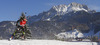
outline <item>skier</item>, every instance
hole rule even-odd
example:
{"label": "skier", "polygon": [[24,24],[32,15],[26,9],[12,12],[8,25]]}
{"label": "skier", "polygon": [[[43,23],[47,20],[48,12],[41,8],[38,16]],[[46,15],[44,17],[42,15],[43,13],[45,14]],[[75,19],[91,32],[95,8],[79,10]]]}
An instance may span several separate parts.
{"label": "skier", "polygon": [[26,28],[26,24],[27,20],[23,12],[22,15],[21,15],[19,20],[18,20],[16,24],[17,28],[18,29],[14,31],[16,32],[14,32],[9,40],[10,40],[14,37],[18,30],[22,29],[22,38],[23,40]]}

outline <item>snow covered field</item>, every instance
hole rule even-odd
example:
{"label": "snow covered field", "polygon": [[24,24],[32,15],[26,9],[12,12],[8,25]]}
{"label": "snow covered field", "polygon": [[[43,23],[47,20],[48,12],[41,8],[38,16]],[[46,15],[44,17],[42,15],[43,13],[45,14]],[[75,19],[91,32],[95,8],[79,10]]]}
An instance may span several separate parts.
{"label": "snow covered field", "polygon": [[68,42],[64,41],[52,40],[10,40],[12,41],[4,40],[0,40],[0,45],[99,45],[95,42]]}

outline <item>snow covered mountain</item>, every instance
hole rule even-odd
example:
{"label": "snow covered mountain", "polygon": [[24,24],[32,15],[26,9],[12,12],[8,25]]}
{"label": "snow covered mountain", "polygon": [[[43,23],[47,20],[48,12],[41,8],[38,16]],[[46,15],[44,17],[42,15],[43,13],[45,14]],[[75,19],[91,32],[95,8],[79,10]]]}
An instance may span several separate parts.
{"label": "snow covered mountain", "polygon": [[[54,21],[58,19],[53,19],[56,17],[58,18],[60,16],[61,18],[61,15],[71,15],[72,12],[75,12],[73,13],[80,11],[84,11],[88,13],[95,13],[97,11],[89,9],[86,5],[81,4],[73,2],[74,3],[72,3],[68,5],[63,5],[65,4],[53,6],[51,9],[45,12],[43,12],[36,16],[36,15],[29,18],[29,19],[31,22],[35,22],[40,20],[49,21]],[[57,16],[58,16],[58,17],[57,17]]]}

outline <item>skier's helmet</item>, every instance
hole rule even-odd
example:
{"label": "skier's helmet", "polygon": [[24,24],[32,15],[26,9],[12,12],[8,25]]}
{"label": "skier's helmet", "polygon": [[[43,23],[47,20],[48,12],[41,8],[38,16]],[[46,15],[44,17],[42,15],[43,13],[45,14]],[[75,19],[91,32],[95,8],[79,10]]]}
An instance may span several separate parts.
{"label": "skier's helmet", "polygon": [[23,12],[21,15],[22,18],[25,18],[25,14]]}

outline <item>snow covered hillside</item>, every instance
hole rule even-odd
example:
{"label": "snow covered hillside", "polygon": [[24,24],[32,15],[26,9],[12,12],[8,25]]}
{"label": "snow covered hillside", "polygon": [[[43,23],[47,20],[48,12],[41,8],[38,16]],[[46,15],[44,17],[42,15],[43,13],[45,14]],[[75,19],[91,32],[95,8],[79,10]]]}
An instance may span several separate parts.
{"label": "snow covered hillside", "polygon": [[22,40],[10,40],[12,41],[4,40],[0,40],[0,45],[99,45],[95,42],[69,42],[63,41],[51,40],[24,40],[26,41]]}
{"label": "snow covered hillside", "polygon": [[84,35],[76,29],[73,30],[68,32],[64,32],[60,33],[57,35],[56,35],[58,39],[65,38],[73,38],[80,37],[84,37]]}

